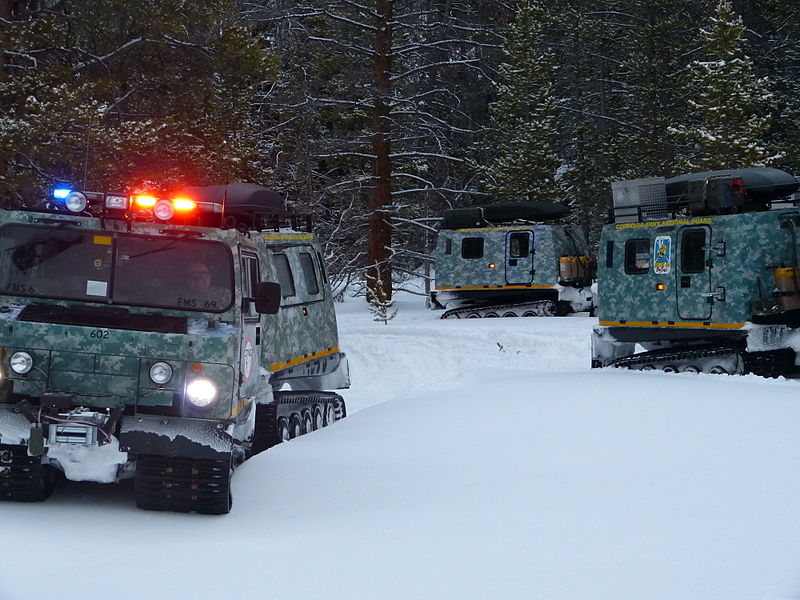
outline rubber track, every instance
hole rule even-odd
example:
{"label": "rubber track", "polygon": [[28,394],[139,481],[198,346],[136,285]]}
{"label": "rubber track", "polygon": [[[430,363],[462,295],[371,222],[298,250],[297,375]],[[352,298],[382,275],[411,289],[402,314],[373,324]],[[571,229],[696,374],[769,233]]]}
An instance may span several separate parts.
{"label": "rubber track", "polygon": [[[497,317],[502,317],[502,313],[511,311],[520,314],[516,315],[521,317],[523,313],[530,311],[536,313],[534,316],[555,316],[557,312],[556,304],[550,300],[540,300],[535,302],[531,302],[511,304],[482,306],[467,308],[459,308],[451,309],[442,314],[441,319],[456,318],[468,318],[467,315],[475,313],[479,314],[481,318],[486,318],[486,314],[491,313],[498,313]],[[550,305],[550,314],[545,314],[545,308]]]}
{"label": "rubber track", "polygon": [[249,455],[252,456],[264,451],[280,442],[277,431],[277,406],[274,402],[267,404],[256,405],[255,430],[252,441]]}
{"label": "rubber track", "polygon": [[250,457],[271,448],[281,442],[278,432],[277,423],[278,415],[287,416],[294,412],[300,413],[305,409],[309,409],[316,404],[324,409],[325,405],[333,403],[337,421],[346,416],[346,408],[344,400],[340,395],[332,392],[308,391],[280,391],[274,393],[274,401],[268,404],[264,404],[256,406],[256,416],[255,433],[253,437],[250,453]]}
{"label": "rubber track", "polygon": [[677,350],[673,348],[655,350],[617,359],[608,366],[624,368],[635,368],[640,365],[651,364],[657,368],[672,364],[726,356],[739,356],[744,367],[741,371],[733,374],[739,374],[750,373],[766,377],[774,377],[791,374],[794,370],[794,352],[790,349],[782,349],[758,352],[745,352],[739,346],[729,345],[710,345],[681,350]]}
{"label": "rubber track", "polygon": [[57,475],[51,466],[41,464],[41,457],[32,457],[28,455],[26,446],[18,445],[0,445],[0,500],[4,500],[24,502],[35,502],[45,500],[53,491]]}
{"label": "rubber track", "polygon": [[179,457],[167,457],[141,454],[136,457],[135,492],[137,507],[148,510],[166,510],[178,512],[188,512],[193,511],[205,514],[227,514],[230,510],[231,460],[198,459]]}

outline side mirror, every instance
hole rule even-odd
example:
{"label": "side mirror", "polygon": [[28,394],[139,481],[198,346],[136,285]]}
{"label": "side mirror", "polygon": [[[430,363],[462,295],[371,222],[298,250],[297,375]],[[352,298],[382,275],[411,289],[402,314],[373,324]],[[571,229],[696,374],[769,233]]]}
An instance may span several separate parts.
{"label": "side mirror", "polygon": [[275,282],[260,282],[255,285],[254,295],[255,309],[258,314],[276,314],[279,310],[282,297],[280,284]]}

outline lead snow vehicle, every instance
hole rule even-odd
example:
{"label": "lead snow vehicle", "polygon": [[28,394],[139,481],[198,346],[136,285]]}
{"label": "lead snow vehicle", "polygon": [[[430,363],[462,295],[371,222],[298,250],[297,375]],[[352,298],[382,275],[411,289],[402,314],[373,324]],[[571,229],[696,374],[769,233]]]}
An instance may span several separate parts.
{"label": "lead snow vehicle", "polygon": [[750,168],[688,174],[670,179],[654,178],[612,183],[615,204],[601,234],[598,276],[598,326],[593,330],[592,367],[614,366],[632,369],[740,374],[753,373],[768,376],[790,375],[797,372],[800,317],[800,271],[798,263],[800,215],[794,195],[799,182],[787,172],[769,168]]}
{"label": "lead snow vehicle", "polygon": [[310,228],[310,220],[287,212],[279,195],[254,184],[190,188],[175,197],[82,192],[61,189],[45,208],[0,210],[0,500],[30,501],[45,500],[62,474],[69,480],[108,483],[134,477],[136,504],[143,509],[227,513],[231,506],[230,483],[233,469],[249,456],[277,443],[324,426],[346,415],[344,399],[330,390],[349,387],[346,356],[339,349],[335,312],[319,245]]}
{"label": "lead snow vehicle", "polygon": [[543,202],[499,204],[445,211],[438,235],[435,253],[436,277],[435,291],[431,292],[431,306],[446,310],[440,318],[465,318],[551,316],[593,310],[593,302],[591,288],[595,265],[588,255],[587,245],[582,230],[575,225],[555,222],[569,215],[569,207]]}

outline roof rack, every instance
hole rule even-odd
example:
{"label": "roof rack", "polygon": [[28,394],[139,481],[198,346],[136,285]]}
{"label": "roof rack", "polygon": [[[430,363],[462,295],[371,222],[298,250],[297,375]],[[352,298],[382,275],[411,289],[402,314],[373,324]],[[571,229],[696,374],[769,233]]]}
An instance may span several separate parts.
{"label": "roof rack", "polygon": [[661,177],[612,182],[613,208],[609,210],[608,223],[637,222],[680,217],[760,211],[768,210],[778,203],[796,205],[796,195],[792,196],[800,187],[800,180],[781,170],[769,168],[747,168],[722,171],[709,171],[682,175],[668,179]]}

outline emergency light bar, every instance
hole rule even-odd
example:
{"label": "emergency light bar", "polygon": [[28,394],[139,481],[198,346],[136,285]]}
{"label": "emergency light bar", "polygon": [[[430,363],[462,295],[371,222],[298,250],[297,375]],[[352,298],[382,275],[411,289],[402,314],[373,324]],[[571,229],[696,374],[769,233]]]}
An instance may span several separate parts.
{"label": "emergency light bar", "polygon": [[48,212],[80,214],[99,218],[129,221],[173,222],[177,224],[217,227],[224,229],[254,230],[277,229],[284,227],[300,230],[312,231],[310,215],[295,215],[287,208],[285,198],[276,192],[255,184],[237,183],[213,186],[187,187],[170,195],[164,195],[140,189],[130,193],[111,193],[74,190],[68,183],[60,182],[53,187],[51,198],[40,207],[21,210],[44,210]]}

